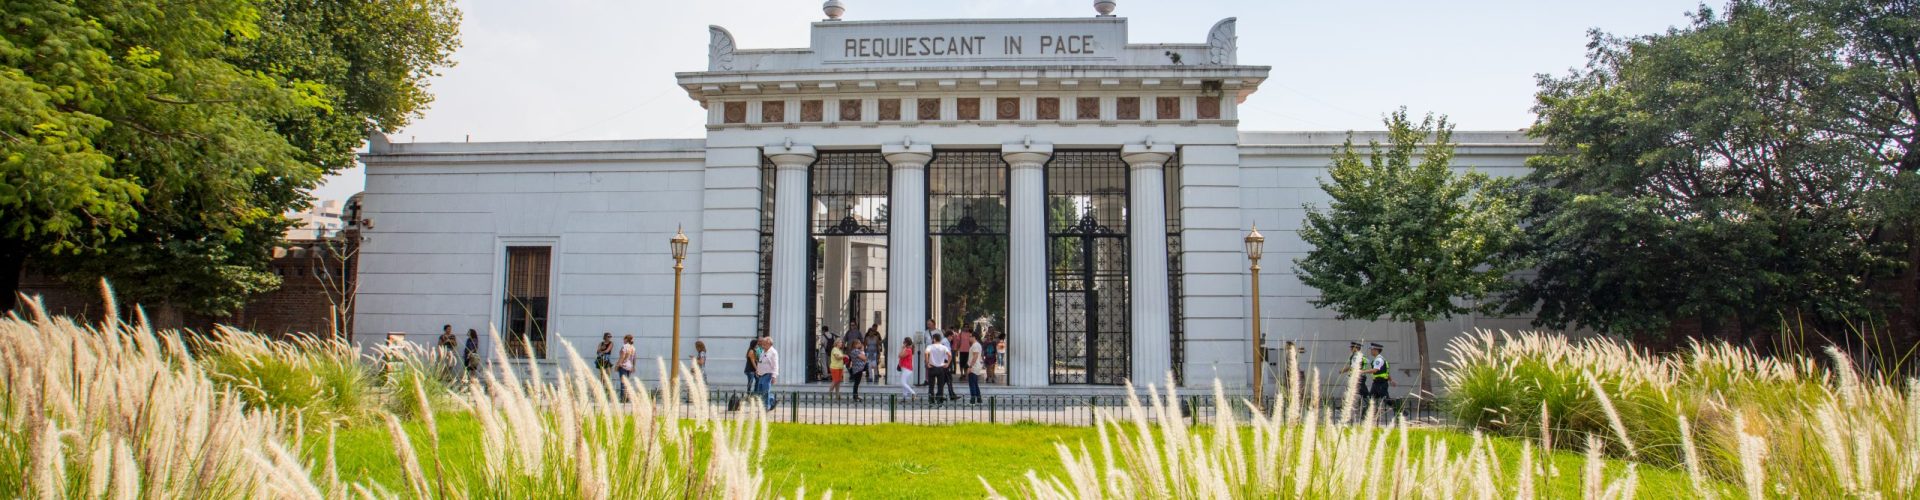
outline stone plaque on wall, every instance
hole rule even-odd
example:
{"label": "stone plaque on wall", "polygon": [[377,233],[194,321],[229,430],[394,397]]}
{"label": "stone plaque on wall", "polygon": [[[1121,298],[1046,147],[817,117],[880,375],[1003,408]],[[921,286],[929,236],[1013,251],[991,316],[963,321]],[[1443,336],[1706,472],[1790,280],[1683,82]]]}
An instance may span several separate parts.
{"label": "stone plaque on wall", "polygon": [[1019,98],[1011,97],[1003,97],[997,98],[996,111],[996,119],[1001,120],[1015,120],[1019,119],[1020,108],[1019,103]]}
{"label": "stone plaque on wall", "polygon": [[941,103],[939,98],[918,98],[916,102],[917,111],[916,116],[918,120],[927,121],[936,120],[940,120],[940,107]]}
{"label": "stone plaque on wall", "polygon": [[1116,119],[1123,120],[1138,120],[1140,117],[1140,103],[1138,97],[1120,97],[1116,99]]}
{"label": "stone plaque on wall", "polygon": [[747,102],[724,102],[723,117],[724,123],[734,124],[737,123],[744,123],[746,119],[746,114]]}
{"label": "stone plaque on wall", "polygon": [[1060,108],[1059,98],[1049,97],[1036,98],[1036,118],[1042,120],[1059,120]]}
{"label": "stone plaque on wall", "polygon": [[1077,99],[1076,109],[1077,107],[1076,119],[1083,120],[1096,120],[1100,118],[1100,99],[1096,97],[1081,97]]}
{"label": "stone plaque on wall", "polygon": [[1197,98],[1196,103],[1197,119],[1219,119],[1221,112],[1220,98],[1211,96],[1204,96]]}
{"label": "stone plaque on wall", "polygon": [[882,99],[878,101],[879,107],[879,121],[899,121],[901,118],[901,99]]}
{"label": "stone plaque on wall", "polygon": [[980,119],[980,98],[956,98],[957,119],[965,121],[976,120]]}
{"label": "stone plaque on wall", "polygon": [[839,121],[862,121],[862,101],[854,99],[844,99],[839,101]]}
{"label": "stone plaque on wall", "polygon": [[823,100],[806,100],[801,102],[801,112],[800,121],[805,122],[820,122],[824,120]]}
{"label": "stone plaque on wall", "polygon": [[1156,120],[1172,120],[1181,118],[1181,112],[1180,99],[1177,97],[1163,97],[1156,98]]}
{"label": "stone plaque on wall", "polygon": [[784,101],[764,101],[762,104],[761,123],[781,123],[785,121],[785,114]]}

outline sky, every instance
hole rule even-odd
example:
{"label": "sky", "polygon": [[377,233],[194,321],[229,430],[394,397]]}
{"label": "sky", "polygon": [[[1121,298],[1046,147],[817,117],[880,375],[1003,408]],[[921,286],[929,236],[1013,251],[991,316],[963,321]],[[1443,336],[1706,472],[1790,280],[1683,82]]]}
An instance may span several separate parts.
{"label": "sky", "polygon": [[[1585,64],[1590,29],[1621,35],[1651,34],[1682,23],[1701,0],[1465,0],[1443,1],[1417,0],[1119,0],[1115,14],[1129,19],[1131,43],[1203,43],[1208,29],[1221,18],[1238,17],[1239,63],[1272,66],[1270,76],[1240,109],[1242,131],[1380,130],[1382,115],[1404,105],[1415,114],[1445,114],[1462,130],[1518,130],[1530,125],[1537,74],[1562,75]],[[823,18],[818,0],[463,0],[462,47],[454,54],[457,64],[429,82],[436,100],[420,116],[390,138],[393,142],[532,141],[703,137],[704,110],[675,84],[674,72],[705,70],[709,24],[728,28],[741,48],[803,48],[809,44],[809,23]],[[1048,17],[1094,16],[1091,0],[844,0],[847,20]],[[362,168],[333,175],[314,195],[321,200],[346,198],[364,187]]]}

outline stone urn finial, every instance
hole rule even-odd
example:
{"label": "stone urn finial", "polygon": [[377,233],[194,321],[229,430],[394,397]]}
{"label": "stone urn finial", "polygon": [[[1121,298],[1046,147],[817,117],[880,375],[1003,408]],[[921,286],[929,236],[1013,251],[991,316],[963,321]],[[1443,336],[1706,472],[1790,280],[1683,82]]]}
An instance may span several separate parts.
{"label": "stone urn finial", "polygon": [[1096,0],[1094,3],[1094,7],[1100,17],[1111,17],[1117,3],[1113,0]]}
{"label": "stone urn finial", "polygon": [[823,5],[823,11],[828,18],[827,21],[839,21],[846,10],[841,0],[827,0]]}

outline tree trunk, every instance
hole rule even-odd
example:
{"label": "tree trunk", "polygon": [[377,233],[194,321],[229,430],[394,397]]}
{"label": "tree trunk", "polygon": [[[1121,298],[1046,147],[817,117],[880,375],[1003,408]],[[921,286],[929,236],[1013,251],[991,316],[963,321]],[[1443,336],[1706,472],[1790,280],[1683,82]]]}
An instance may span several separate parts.
{"label": "tree trunk", "polygon": [[27,254],[25,242],[7,239],[0,241],[0,295],[0,316],[15,309],[25,260]]}
{"label": "tree trunk", "polygon": [[1418,365],[1419,372],[1417,376],[1420,393],[1423,398],[1433,394],[1431,378],[1429,375],[1431,371],[1430,358],[1428,344],[1428,335],[1425,321],[1417,320],[1414,322],[1416,341],[1416,348],[1418,352]]}

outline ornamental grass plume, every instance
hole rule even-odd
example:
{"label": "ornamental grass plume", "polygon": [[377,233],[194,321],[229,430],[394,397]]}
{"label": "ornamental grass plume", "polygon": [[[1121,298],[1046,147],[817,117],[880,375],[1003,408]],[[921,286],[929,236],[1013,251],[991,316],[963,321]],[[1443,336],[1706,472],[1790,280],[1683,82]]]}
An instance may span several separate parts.
{"label": "ornamental grass plume", "polygon": [[[1539,489],[1546,453],[1535,455],[1531,446],[1523,447],[1518,465],[1508,467],[1487,436],[1476,432],[1465,450],[1451,450],[1449,442],[1428,437],[1415,441],[1404,418],[1383,427],[1377,407],[1350,423],[1342,423],[1342,410],[1323,408],[1316,391],[1301,391],[1302,379],[1295,376],[1268,413],[1248,400],[1229,400],[1217,379],[1213,388],[1217,411],[1207,432],[1195,432],[1177,412],[1178,395],[1170,376],[1162,387],[1148,386],[1143,392],[1129,385],[1129,404],[1123,409],[1099,413],[1096,424],[1102,435],[1098,460],[1087,444],[1054,444],[1065,472],[1063,476],[1044,476],[1029,470],[1023,482],[1007,486],[1019,497],[1043,499],[1096,498],[1250,499],[1333,498],[1532,498]],[[1608,478],[1600,468],[1588,477],[1589,488],[1598,498],[1632,498],[1637,486],[1637,474],[1630,464],[1623,475]],[[1000,490],[982,480],[990,498],[1007,498]],[[1304,384],[1317,387],[1317,373],[1309,373]]]}
{"label": "ornamental grass plume", "polygon": [[[138,310],[134,323],[120,321],[110,290],[105,291],[109,312],[97,326],[48,315],[37,298],[25,300],[26,310],[0,318],[0,489],[21,497],[164,498],[753,498],[773,495],[759,469],[769,431],[763,414],[755,410],[723,422],[694,369],[657,393],[630,383],[631,404],[620,403],[607,380],[566,348],[568,365],[551,379],[521,379],[512,366],[500,365],[460,393],[433,394],[432,376],[409,383],[382,382],[384,378],[406,376],[408,359],[432,363],[426,356],[362,356],[347,342],[303,337],[278,341],[223,327],[207,337],[152,329]],[[395,490],[381,484],[343,481],[335,465],[335,429],[362,421],[386,427],[405,482]],[[482,426],[479,471],[456,470],[443,465],[436,412],[471,411]],[[413,413],[424,427],[425,438],[414,438],[390,410]],[[309,429],[325,433],[325,446],[302,446]],[[320,409],[294,407],[301,401],[315,403]]]}
{"label": "ornamental grass plume", "polygon": [[1767,357],[1724,342],[1694,342],[1680,353],[1654,356],[1605,338],[1574,341],[1564,336],[1533,333],[1509,334],[1484,331],[1457,339],[1448,347],[1453,356],[1439,372],[1451,389],[1441,407],[1467,425],[1498,434],[1539,437],[1543,444],[1582,436],[1612,435],[1622,444],[1620,456],[1687,471],[1698,497],[1915,498],[1920,490],[1920,428],[1920,380],[1864,375],[1847,353],[1829,346],[1825,363],[1806,356]]}
{"label": "ornamental grass plume", "polygon": [[[66,318],[48,316],[38,299],[24,299],[25,309],[0,319],[0,489],[24,497],[200,498],[312,498],[345,491],[338,484],[314,484],[307,464],[290,453],[286,413],[250,406],[240,394],[211,380],[210,373],[193,359],[178,332],[155,332],[138,310],[134,323],[120,321],[114,309],[100,325],[83,325]],[[102,285],[107,304],[113,304],[111,290]]]}

